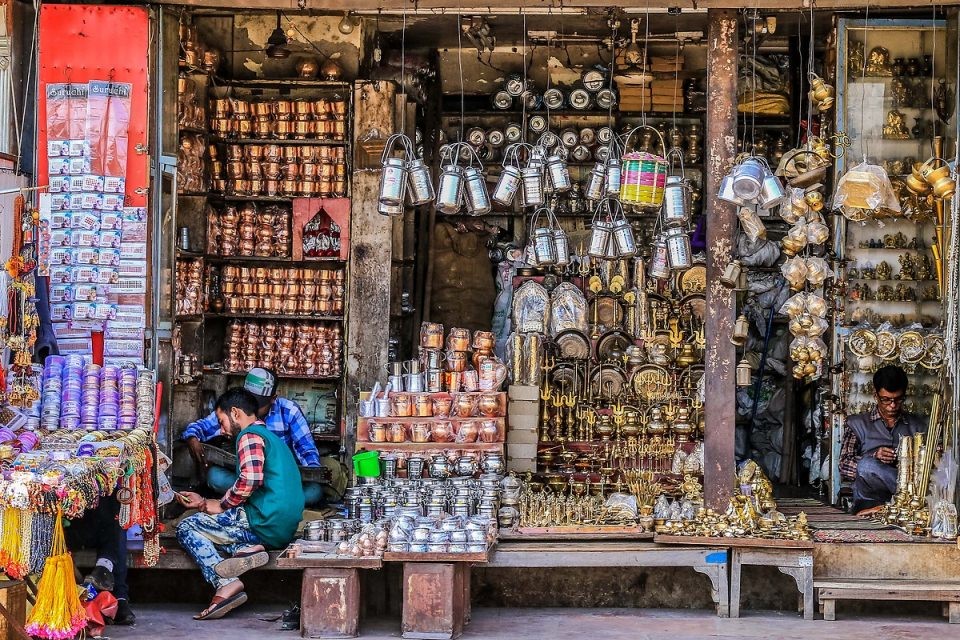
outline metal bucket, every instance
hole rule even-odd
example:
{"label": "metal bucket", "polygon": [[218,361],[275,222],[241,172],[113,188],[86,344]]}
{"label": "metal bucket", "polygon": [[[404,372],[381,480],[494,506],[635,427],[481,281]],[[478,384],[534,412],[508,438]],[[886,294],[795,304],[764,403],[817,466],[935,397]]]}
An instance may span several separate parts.
{"label": "metal bucket", "polygon": [[504,165],[503,170],[501,173],[492,195],[492,200],[497,203],[507,207],[511,206],[521,186],[521,172],[519,168],[515,166]]}
{"label": "metal bucket", "polygon": [[384,158],[382,170],[379,197],[379,203],[388,206],[403,205],[408,176],[406,161],[400,158]]}
{"label": "metal bucket", "polygon": [[612,232],[616,250],[616,256],[621,257],[629,257],[635,255],[637,251],[636,243],[632,228],[625,217],[621,217],[614,222]]}
{"label": "metal bucket", "polygon": [[553,155],[547,158],[546,164],[547,174],[554,191],[559,192],[567,192],[572,186],[570,175],[566,164],[559,156]]}
{"label": "metal bucket", "polygon": [[593,220],[591,227],[591,232],[588,253],[591,257],[602,258],[607,258],[609,254],[608,249],[608,244],[611,240],[613,226],[612,222],[604,220]]}
{"label": "metal bucket", "polygon": [[657,236],[653,243],[648,272],[649,277],[655,279],[667,279],[670,275],[670,268],[668,251],[666,243],[662,236]]}
{"label": "metal bucket", "polygon": [[492,208],[485,180],[480,170],[475,167],[466,167],[463,171],[465,182],[465,186],[466,204],[468,212],[472,215],[483,215],[490,212]]}

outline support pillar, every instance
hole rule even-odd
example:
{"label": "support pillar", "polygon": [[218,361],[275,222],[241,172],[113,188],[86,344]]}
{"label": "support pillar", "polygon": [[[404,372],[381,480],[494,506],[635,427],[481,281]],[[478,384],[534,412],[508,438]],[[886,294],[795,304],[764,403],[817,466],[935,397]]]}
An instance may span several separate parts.
{"label": "support pillar", "polygon": [[390,295],[393,219],[378,213],[380,152],[363,148],[357,143],[375,131],[383,138],[380,146],[395,129],[395,87],[392,83],[357,81],[354,86],[354,158],[352,178],[351,241],[348,285],[345,405],[345,444],[348,453],[353,451],[356,438],[355,412],[348,409],[356,405],[360,389],[370,389],[379,376],[387,357],[390,323]]}
{"label": "support pillar", "polygon": [[706,121],[707,163],[705,179],[705,207],[707,236],[707,293],[705,379],[705,435],[704,490],[706,505],[713,508],[725,508],[730,496],[735,468],[735,388],[736,350],[730,340],[736,313],[734,294],[720,284],[719,279],[727,264],[733,259],[737,226],[736,207],[717,198],[721,181],[728,171],[736,155],[738,26],[737,13],[735,9],[709,9],[708,14],[708,49],[707,53],[708,109]]}

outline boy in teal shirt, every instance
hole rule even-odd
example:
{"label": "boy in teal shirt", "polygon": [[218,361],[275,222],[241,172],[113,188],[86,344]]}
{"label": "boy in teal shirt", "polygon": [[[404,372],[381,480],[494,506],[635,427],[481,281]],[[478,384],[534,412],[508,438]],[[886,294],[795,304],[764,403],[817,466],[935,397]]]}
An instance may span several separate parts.
{"label": "boy in teal shirt", "polygon": [[[205,579],[217,589],[209,606],[194,618],[199,620],[218,619],[247,601],[244,587],[238,576],[251,569],[262,566],[270,560],[266,549],[283,549],[294,537],[304,509],[304,496],[298,467],[289,447],[257,418],[258,401],[251,393],[241,388],[227,390],[216,402],[215,412],[224,435],[237,438],[237,479],[221,499],[204,499],[198,493],[186,492],[180,494],[182,503],[189,508],[196,508],[200,512],[184,519],[177,528],[177,539],[199,565]],[[221,550],[231,557],[223,558]]]}

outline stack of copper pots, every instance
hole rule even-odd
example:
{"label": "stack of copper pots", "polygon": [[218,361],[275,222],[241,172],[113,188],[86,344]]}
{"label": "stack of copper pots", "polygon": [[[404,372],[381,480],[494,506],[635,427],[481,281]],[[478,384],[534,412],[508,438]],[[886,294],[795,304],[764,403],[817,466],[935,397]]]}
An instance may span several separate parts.
{"label": "stack of copper pots", "polygon": [[290,256],[291,212],[289,208],[273,205],[259,207],[254,203],[244,203],[237,206],[228,204],[218,211],[212,207],[208,208],[208,236],[209,242],[208,253],[228,257],[238,256],[245,257],[285,258]]}
{"label": "stack of copper pots", "polygon": [[343,337],[341,326],[337,323],[267,322],[250,321],[246,322],[231,322],[227,328],[224,368],[227,372],[237,373],[245,372],[255,367],[271,368],[281,375],[312,377],[335,377],[340,375],[342,370],[341,360]]}
{"label": "stack of copper pots", "polygon": [[506,373],[494,354],[496,339],[492,332],[476,331],[472,334],[468,329],[452,327],[444,340],[444,328],[442,324],[426,322],[421,324],[419,356],[424,378],[424,390],[428,392],[447,391],[451,392],[488,390],[500,385],[494,383],[499,376]]}
{"label": "stack of copper pots", "polygon": [[204,299],[202,283],[203,264],[201,260],[181,260],[177,262],[175,289],[175,296],[176,314],[180,316],[201,314],[203,310]]}
{"label": "stack of copper pots", "polygon": [[219,98],[211,101],[211,132],[222,138],[298,140],[320,140],[332,142],[344,142],[346,138],[346,119],[347,103],[340,98],[315,100],[278,98],[261,101],[257,101],[241,98]]}
{"label": "stack of copper pots", "polygon": [[212,272],[207,276],[210,284],[218,275],[223,303],[222,307],[227,313],[331,316],[342,315],[344,310],[344,270],[338,269],[286,268],[249,267],[233,265],[223,265],[219,274]]}
{"label": "stack of copper pots", "polygon": [[345,148],[341,146],[295,145],[268,143],[226,144],[222,153],[215,145],[210,149],[211,161],[212,191],[240,195],[278,197],[343,197],[346,193],[346,177]]}

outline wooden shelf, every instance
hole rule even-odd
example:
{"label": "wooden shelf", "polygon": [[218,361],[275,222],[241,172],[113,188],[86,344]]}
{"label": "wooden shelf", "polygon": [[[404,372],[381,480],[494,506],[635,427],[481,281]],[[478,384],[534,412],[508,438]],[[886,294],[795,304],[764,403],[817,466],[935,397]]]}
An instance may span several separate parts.
{"label": "wooden shelf", "polygon": [[[325,376],[309,375],[287,374],[276,372],[277,378],[284,379],[311,380],[320,381],[327,381],[332,382],[342,380],[343,376]],[[233,377],[246,376],[247,371],[225,371],[221,369],[215,369],[208,367],[204,367],[202,371],[206,374],[217,375],[221,375]]]}
{"label": "wooden shelf", "polygon": [[387,443],[367,442],[357,441],[356,445],[358,449],[363,449],[379,451],[388,450],[421,451],[440,451],[446,449],[455,449],[467,451],[488,451],[501,452],[504,446],[504,442],[488,443],[438,443],[434,442],[422,443],[414,443],[410,442],[398,443]]}
{"label": "wooden shelf", "polygon": [[207,313],[202,317],[213,319],[260,319],[265,320],[318,321],[341,322],[344,320],[344,316],[324,316],[288,314],[250,313]]}
{"label": "wooden shelf", "polygon": [[271,203],[290,204],[295,199],[307,198],[330,199],[345,198],[347,195],[321,196],[274,196],[252,195],[246,195],[224,194],[210,192],[203,194],[193,194],[196,195],[202,195],[210,198],[228,202],[264,202]]}
{"label": "wooden shelf", "polygon": [[217,77],[218,84],[228,86],[254,88],[283,88],[290,87],[352,91],[352,86],[349,82],[294,78],[270,79],[227,79]]}
{"label": "wooden shelf", "polygon": [[286,257],[268,257],[246,256],[222,256],[214,254],[204,254],[205,259],[212,262],[231,262],[254,263],[269,263],[282,264],[299,267],[308,266],[315,264],[345,263],[346,259],[329,257],[298,260]]}
{"label": "wooden shelf", "polygon": [[178,126],[178,134],[182,134],[186,133],[191,134],[207,135],[209,133],[207,129],[203,128],[188,126]]}
{"label": "wooden shelf", "polygon": [[349,146],[349,142],[337,140],[299,139],[256,138],[226,138],[219,136],[211,136],[209,142],[214,143],[237,144],[243,145],[248,144],[276,144],[282,146],[325,146],[344,147]]}

